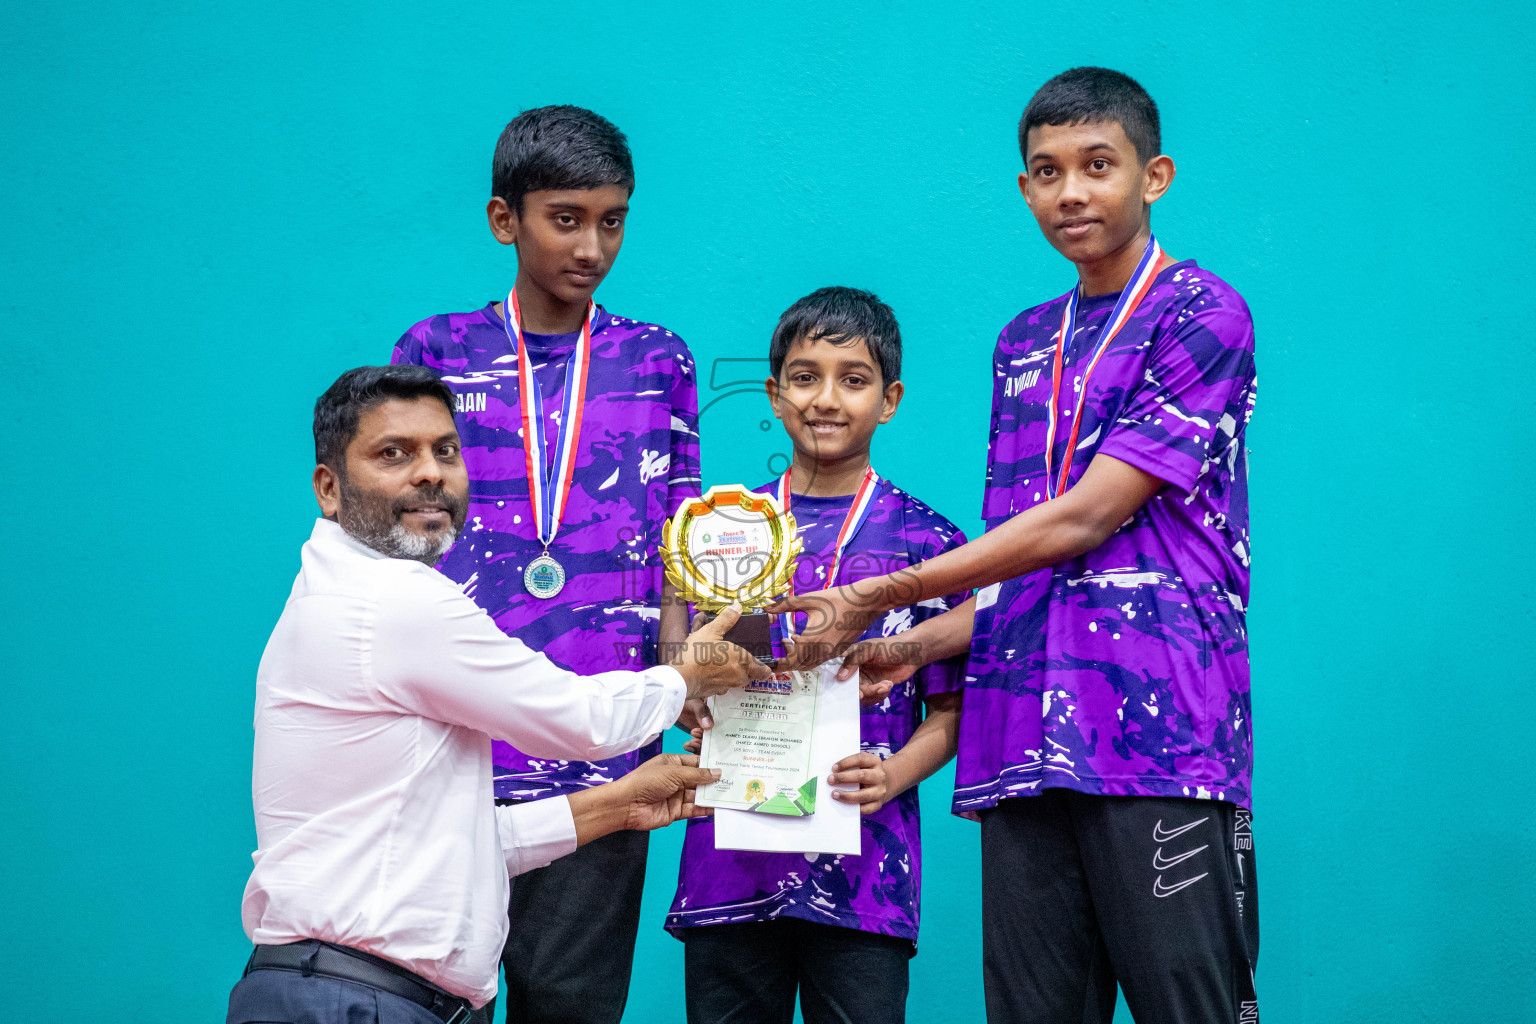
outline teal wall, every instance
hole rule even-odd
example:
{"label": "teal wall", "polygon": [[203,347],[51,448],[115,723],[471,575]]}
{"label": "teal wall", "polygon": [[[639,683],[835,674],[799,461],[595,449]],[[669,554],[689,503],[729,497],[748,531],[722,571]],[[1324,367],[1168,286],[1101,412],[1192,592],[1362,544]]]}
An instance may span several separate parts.
{"label": "teal wall", "polygon": [[[311,525],[309,404],[342,368],[382,360],[410,322],[504,294],[514,266],[483,225],[491,149],[500,126],[521,107],[566,101],[599,109],[630,133],[640,174],[625,252],[599,296],[612,310],[665,323],[688,340],[700,361],[762,356],[776,313],[810,288],[838,282],[875,289],[895,306],[907,339],[907,403],[877,441],[877,466],[970,529],[976,526],[986,441],[989,351],[1002,322],[1071,284],[1070,269],[1042,241],[1015,189],[1014,121],[1034,87],[1068,65],[1103,62],[1136,75],[1159,100],[1179,177],[1154,219],[1163,244],[1216,270],[1246,294],[1257,322],[1262,387],[1251,433],[1255,560],[1252,622],[1263,943],[1258,986],[1270,1022],[1531,1020],[1533,808],[1524,771],[1533,716],[1532,327],[1533,16],[1529,4],[842,4],[840,9],[663,4],[165,4],[15,4],[0,15],[0,297],[11,553],[4,561],[4,709],[0,716],[0,967],[6,1019],[217,1020],[246,953],[238,906],[254,841],[248,794],[253,671]],[[924,937],[912,980],[914,1022],[980,1020],[977,828],[947,816],[948,772],[926,786],[928,860]],[[681,834],[657,835],[629,1020],[680,1021],[681,946],[660,931]],[[758,481],[769,451],[759,400],[727,391],[706,417],[706,477]]]}

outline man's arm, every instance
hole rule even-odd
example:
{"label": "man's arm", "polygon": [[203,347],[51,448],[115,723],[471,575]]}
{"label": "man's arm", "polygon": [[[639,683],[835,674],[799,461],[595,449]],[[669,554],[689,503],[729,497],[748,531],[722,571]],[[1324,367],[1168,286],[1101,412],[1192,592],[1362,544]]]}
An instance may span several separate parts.
{"label": "man's arm", "polygon": [[672,725],[686,697],[716,694],[769,674],[750,654],[720,638],[738,616],[729,609],[687,639],[670,664],[637,671],[613,671],[584,676],[565,670],[500,630],[487,614],[450,583],[401,568],[401,577],[385,581],[376,615],[371,671],[380,693],[408,713],[483,731],[535,757],[599,760],[636,749]]}
{"label": "man's arm", "polygon": [[[789,610],[808,612],[808,626],[786,661],[787,667],[809,668],[845,650],[878,615],[890,609],[965,590],[974,590],[1074,558],[1099,546],[1164,486],[1164,481],[1113,457],[1100,454],[1094,457],[1081,479],[1062,496],[1017,514],[1010,521],[962,546],[907,569],[836,588],[792,597],[769,609],[775,613]],[[973,612],[964,611],[964,605],[929,621],[934,625],[916,638],[917,643],[932,640],[940,653],[930,658],[926,646],[922,651],[923,662],[960,653],[959,638],[963,627]],[[902,641],[929,623],[903,634]],[[962,630],[969,644],[969,628]]]}
{"label": "man's arm", "polygon": [[496,806],[498,830],[509,877],[543,866],[604,835],[621,830],[653,830],[675,821],[708,814],[709,810],[694,806],[695,788],[718,781],[719,771],[699,769],[696,756],[664,754],[651,759],[619,780],[557,798]]}

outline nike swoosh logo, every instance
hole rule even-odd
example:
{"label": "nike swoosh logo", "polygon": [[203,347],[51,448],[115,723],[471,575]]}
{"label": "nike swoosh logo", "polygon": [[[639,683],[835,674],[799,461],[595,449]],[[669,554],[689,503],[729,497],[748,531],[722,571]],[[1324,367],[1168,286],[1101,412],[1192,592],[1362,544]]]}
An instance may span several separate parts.
{"label": "nike swoosh logo", "polygon": [[1195,828],[1209,820],[1207,816],[1183,826],[1166,832],[1162,828],[1162,823],[1160,819],[1154,827],[1153,836],[1154,842],[1160,845],[1169,841]]}
{"label": "nike swoosh logo", "polygon": [[1160,847],[1155,853],[1152,864],[1155,870],[1161,872],[1187,860],[1208,848],[1208,844],[1165,860],[1162,856]]}
{"label": "nike swoosh logo", "polygon": [[1208,872],[1175,884],[1171,886],[1164,886],[1160,876],[1154,880],[1153,895],[1158,898],[1165,898],[1195,883],[1207,876]]}

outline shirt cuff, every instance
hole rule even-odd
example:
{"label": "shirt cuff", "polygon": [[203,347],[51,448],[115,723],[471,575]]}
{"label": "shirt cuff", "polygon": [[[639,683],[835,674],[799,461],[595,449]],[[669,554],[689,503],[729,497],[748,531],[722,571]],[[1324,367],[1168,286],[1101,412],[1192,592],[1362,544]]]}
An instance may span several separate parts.
{"label": "shirt cuff", "polygon": [[678,671],[670,665],[658,665],[650,667],[646,672],[653,673],[666,692],[666,698],[661,707],[671,707],[671,714],[667,719],[663,731],[676,721],[682,710],[687,698],[687,683]]}
{"label": "shirt cuff", "polygon": [[495,807],[499,837],[509,878],[546,865],[574,851],[577,847],[576,829],[568,798],[561,796],[547,799],[499,805]]}

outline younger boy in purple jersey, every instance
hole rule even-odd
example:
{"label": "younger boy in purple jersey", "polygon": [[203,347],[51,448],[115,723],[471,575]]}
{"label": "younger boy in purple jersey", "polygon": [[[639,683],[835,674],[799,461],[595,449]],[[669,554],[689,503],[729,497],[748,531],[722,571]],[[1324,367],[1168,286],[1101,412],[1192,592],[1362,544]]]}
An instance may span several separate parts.
{"label": "younger boy in purple jersey", "polygon": [[902,574],[784,602],[819,614],[792,661],[812,663],[854,638],[883,607],[976,587],[975,599],[908,632],[900,651],[865,640],[848,652],[848,662],[879,678],[903,679],[917,663],[970,650],[953,809],[982,823],[985,988],[989,1021],[1109,1022],[1118,982],[1137,1021],[1257,1021],[1253,976],[1259,941],[1249,794],[1252,753],[1246,614],[1249,574],[1245,431],[1255,394],[1252,320],[1234,288],[1197,264],[1164,256],[1150,233],[1150,208],[1173,182],[1174,164],[1161,153],[1157,106],[1133,79],[1105,68],[1076,68],[1048,81],[1029,103],[1020,122],[1021,190],[1048,241],[1077,267],[1073,292],[1022,312],[1001,331],[994,360],[993,412],[982,538]]}
{"label": "younger boy in purple jersey", "polygon": [[[957,658],[925,667],[892,687],[869,693],[861,718],[861,749],[838,763],[827,781],[859,788],[832,791],[833,799],[859,803],[864,816],[859,856],[716,850],[714,822],[702,820],[687,831],[677,892],[665,926],[684,942],[687,1019],[693,1024],[722,1021],[792,1022],[797,992],[806,1023],[897,1022],[904,1020],[909,961],[918,935],[921,860],[917,784],[953,757],[959,719],[962,659]],[[897,571],[964,544],[965,538],[950,521],[870,469],[869,447],[874,430],[894,415],[902,395],[899,328],[891,309],[870,292],[825,287],[796,302],[783,314],[772,338],[767,393],[794,446],[788,478],[769,481],[759,491],[786,494],[804,546],[794,574],[796,590],[813,590]],[[966,599],[951,595],[889,611],[867,629],[871,637],[894,637]],[[837,540],[846,523],[855,530],[838,553]],[[868,516],[859,524],[863,496],[870,495]]]}
{"label": "younger boy in purple jersey", "polygon": [[[693,357],[681,338],[657,325],[621,318],[590,302],[619,252],[635,178],[627,141],[612,123],[580,107],[558,106],[528,110],[509,122],[496,147],[487,220],[496,239],[518,251],[514,292],[475,311],[435,316],[412,327],[397,344],[392,361],[428,365],[453,389],[470,486],[469,526],[439,566],[505,630],[569,670],[585,673],[656,663],[658,640],[681,641],[686,634],[686,606],[665,600],[659,545],[662,522],[681,501],[698,493],[697,401]],[[617,1024],[627,998],[647,850],[647,834],[620,831],[513,882],[510,932],[503,958],[511,1021]],[[632,754],[594,763],[539,759],[499,742],[492,748],[499,802],[546,799],[617,779],[660,750],[660,743]],[[531,505],[529,466],[541,474],[554,465],[556,479],[538,482],[557,498],[569,494],[562,514]],[[526,434],[543,435],[543,451],[525,453]],[[561,456],[562,432],[579,429],[566,457]],[[520,381],[519,339],[533,382]],[[542,410],[520,388],[536,383]],[[493,1005],[477,1011],[477,1020],[490,1022]]]}

